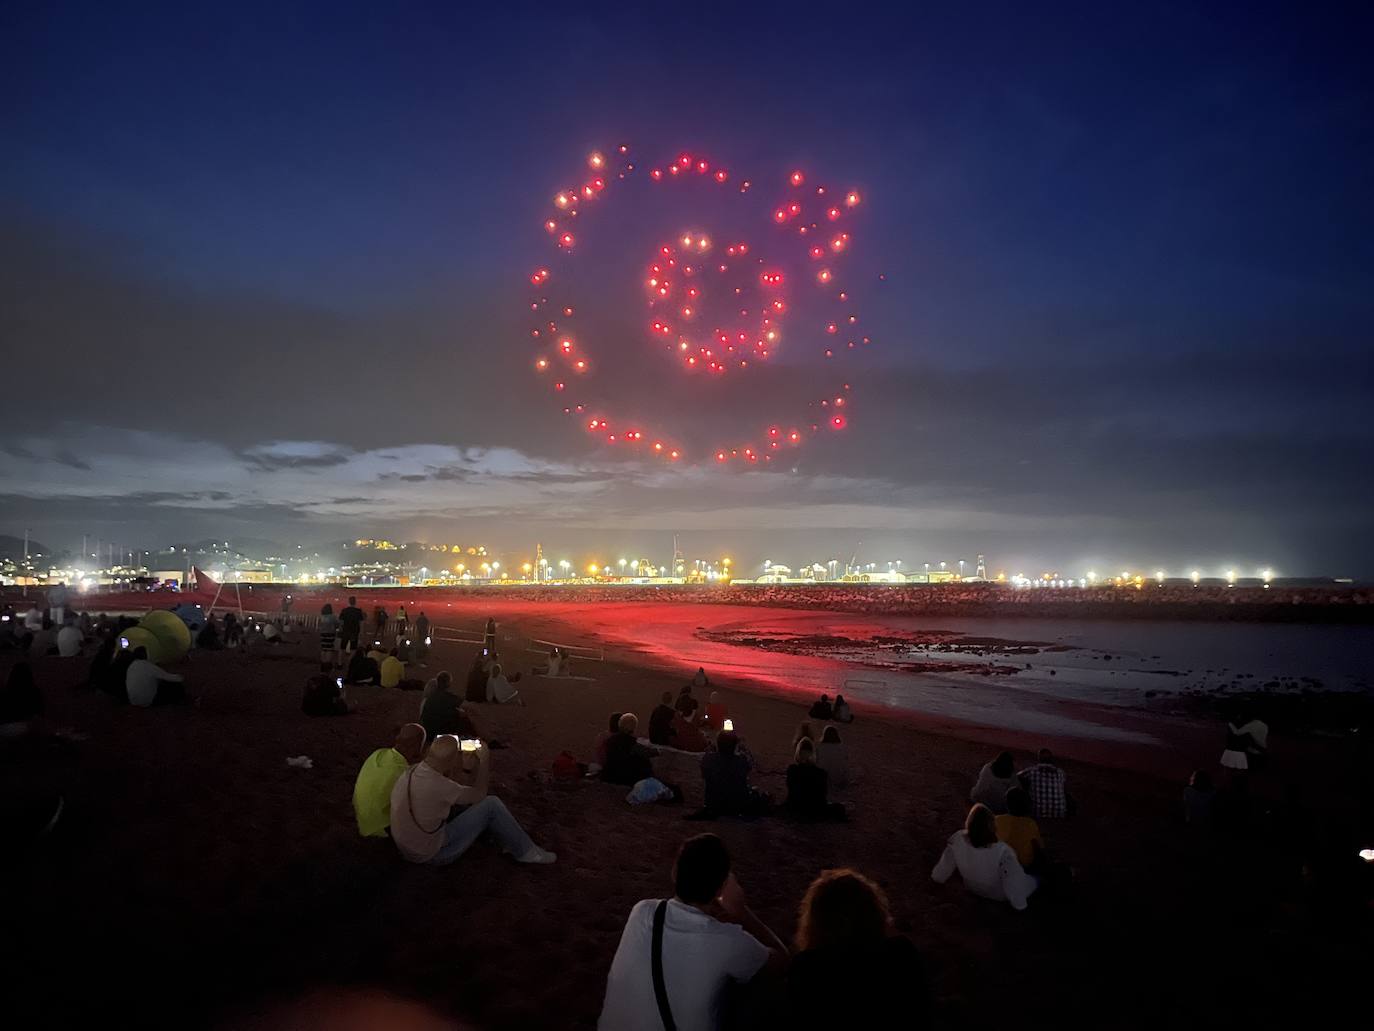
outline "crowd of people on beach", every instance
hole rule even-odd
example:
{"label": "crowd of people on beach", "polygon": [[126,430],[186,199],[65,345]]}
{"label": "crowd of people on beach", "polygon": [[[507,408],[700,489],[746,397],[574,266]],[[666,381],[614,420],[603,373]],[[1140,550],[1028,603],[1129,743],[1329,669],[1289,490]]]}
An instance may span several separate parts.
{"label": "crowd of people on beach", "polygon": [[[910,940],[894,932],[887,897],[873,881],[853,869],[824,870],[806,890],[792,949],[750,910],[723,841],[711,833],[685,839],[672,870],[673,896],[640,901],[630,912],[609,971],[599,1027],[717,1028],[726,1007],[783,1004],[800,1022],[890,1027],[892,1013],[902,1012],[902,1026],[926,1026],[930,1005],[920,956]],[[525,705],[521,675],[502,664],[496,620],[486,621],[479,650],[461,680],[445,669],[423,678],[433,628],[426,614],[375,608],[370,619],[352,596],[338,614],[326,603],[311,626],[318,638],[319,668],[303,689],[302,710],[309,716],[347,715],[349,684],[415,691],[415,716],[360,764],[352,797],[358,832],[365,838],[389,838],[405,862],[442,867],[459,859],[485,834],[519,864],[555,863],[557,855],[539,846],[491,788],[491,752],[507,746],[484,727],[477,705]],[[681,689],[660,693],[643,727],[635,712],[612,712],[584,762],[568,752],[553,762],[554,775],[628,788],[628,803],[680,805],[696,790],[668,772],[692,762],[700,776],[700,805],[683,813],[690,821],[784,819],[806,824],[845,823],[855,817],[852,804],[833,798],[856,782],[844,738],[856,717],[845,697],[820,695],[796,729],[785,769],[785,797],[776,799],[753,782],[760,763],[733,719],[726,695],[701,667]],[[1074,817],[1079,807],[1051,750],[1041,749],[1033,762],[1019,764],[1004,750],[971,777],[966,819],[948,838],[929,877],[941,885],[958,876],[966,892],[1019,910],[1058,903],[1073,891],[1074,869],[1047,846],[1045,828]],[[146,648],[120,646],[131,620],[75,613],[49,596],[47,608],[0,612],[0,648],[72,658],[91,652],[87,686],[136,707],[176,704],[188,699],[184,678],[151,662]],[[1244,793],[1250,775],[1267,767],[1269,727],[1252,712],[1238,706],[1228,722],[1219,766],[1231,792]],[[277,645],[301,625],[287,597],[277,618],[206,617],[195,630],[195,647],[206,651],[246,647],[250,634]],[[13,664],[0,695],[0,741],[43,731],[43,698],[29,661]],[[1218,794],[1209,771],[1199,769],[1183,790],[1180,823],[1206,830],[1215,824]],[[571,678],[572,657],[555,647],[532,675]],[[780,975],[743,1000],[729,989],[768,970]],[[845,985],[845,993],[816,993],[809,987],[825,979]]]}

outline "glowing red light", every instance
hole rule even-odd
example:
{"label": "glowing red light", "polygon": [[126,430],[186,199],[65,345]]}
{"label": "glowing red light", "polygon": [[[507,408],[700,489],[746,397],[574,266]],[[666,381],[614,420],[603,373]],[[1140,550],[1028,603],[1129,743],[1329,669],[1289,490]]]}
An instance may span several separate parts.
{"label": "glowing red light", "polygon": [[857,191],[852,191],[847,194],[845,201],[846,205],[850,207],[856,207],[860,202],[860,196]]}
{"label": "glowing red light", "polygon": [[836,429],[843,429],[846,425],[846,421],[843,416],[835,415],[830,421],[831,426]]}
{"label": "glowing red light", "polygon": [[791,173],[790,179],[792,186],[800,186],[804,181],[804,177],[802,171],[795,171]]}
{"label": "glowing red light", "polygon": [[662,180],[663,174],[662,170],[655,168],[650,173],[651,178],[656,181]]}
{"label": "glowing red light", "polygon": [[723,169],[718,169],[715,173],[715,180],[720,183],[726,183],[729,174]]}
{"label": "glowing red light", "polygon": [[575,242],[573,234],[569,233],[563,233],[559,239],[560,245],[564,247],[571,247]]}

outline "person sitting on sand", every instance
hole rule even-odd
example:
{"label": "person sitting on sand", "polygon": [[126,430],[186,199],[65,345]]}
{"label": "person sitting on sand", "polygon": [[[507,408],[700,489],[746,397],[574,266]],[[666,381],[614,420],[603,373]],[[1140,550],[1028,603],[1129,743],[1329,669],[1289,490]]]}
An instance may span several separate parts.
{"label": "person sitting on sand", "polygon": [[995,815],[995,825],[998,839],[1012,847],[1018,861],[1025,870],[1034,873],[1041,862],[1044,848],[1038,825],[1032,815],[1032,801],[1028,791],[1018,786],[1010,789],[1005,796],[1007,812]]}
{"label": "person sitting on sand", "polygon": [[463,705],[464,699],[454,691],[451,673],[442,670],[433,680],[434,688],[432,692],[427,686],[420,714],[420,723],[431,741],[442,735],[449,734],[462,738],[475,739],[483,737],[470,713]]}
{"label": "person sitting on sand", "polygon": [[[557,856],[536,846],[499,798],[488,794],[490,758],[485,744],[472,751],[462,752],[458,737],[443,735],[435,740],[424,760],[410,767],[397,778],[390,797],[391,835],[403,857],[413,862],[441,866],[455,861],[485,832],[490,830],[504,851],[522,863],[548,864],[554,862]],[[470,776],[464,771],[470,756],[472,765]],[[454,814],[454,806],[466,807]]]}
{"label": "person sitting on sand", "polygon": [[651,759],[656,753],[638,742],[636,735],[638,727],[637,715],[626,712],[619,717],[616,734],[610,736],[605,745],[605,760],[601,774],[601,779],[610,783],[632,786],[639,781],[654,776]]}
{"label": "person sitting on sand", "polygon": [[478,652],[469,669],[466,680],[464,694],[466,701],[473,702],[485,702],[488,676],[485,666],[484,656]]}
{"label": "person sitting on sand", "polygon": [[746,755],[742,754],[740,737],[734,732],[721,731],[716,740],[716,750],[707,752],[700,761],[705,790],[705,805],[699,815],[706,818],[725,816],[756,816],[765,814],[771,804],[770,798],[750,785],[748,778],[753,765]]}
{"label": "person sitting on sand", "polygon": [[545,675],[552,678],[560,676],[560,670],[562,662],[562,656],[560,651],[556,645],[550,651],[548,655]]}
{"label": "person sitting on sand", "polygon": [[729,709],[720,699],[719,692],[712,690],[709,695],[704,711],[703,724],[711,730],[718,731],[722,729],[725,720],[729,718]]}
{"label": "person sitting on sand", "polygon": [[380,668],[376,660],[360,648],[353,651],[345,675],[345,681],[349,684],[373,684],[380,680]]}
{"label": "person sitting on sand", "polygon": [[214,619],[207,619],[204,625],[198,633],[195,640],[197,649],[206,651],[213,650],[221,650],[223,646]]}
{"label": "person sitting on sand", "polygon": [[631,910],[608,974],[603,1005],[597,1025],[599,1031],[640,1031],[647,1028],[677,1028],[683,1031],[708,1031],[720,1027],[730,984],[749,981],[763,969],[780,970],[787,960],[787,947],[747,906],[742,888],[731,871],[730,855],[719,837],[707,834],[688,839],[680,848],[673,868],[674,898],[641,900]]}
{"label": "person sitting on sand", "polygon": [[848,702],[844,699],[843,695],[837,694],[833,708],[832,715],[832,719],[837,722],[847,724],[853,721],[853,714]]}
{"label": "person sitting on sand", "polygon": [[1204,770],[1194,770],[1183,793],[1184,822],[1191,827],[1201,830],[1211,829],[1213,822],[1213,813],[1216,797],[1210,775]]}
{"label": "person sitting on sand", "polygon": [[385,688],[398,688],[405,677],[405,665],[398,656],[397,649],[393,647],[388,655],[380,662],[380,685]]}
{"label": "person sitting on sand", "polygon": [[688,722],[693,722],[699,706],[698,701],[692,696],[692,684],[687,684],[680,690],[675,707],[677,712],[681,714]]}
{"label": "person sitting on sand", "polygon": [[523,706],[525,702],[519,691],[513,687],[509,679],[505,676],[502,666],[498,663],[491,666],[491,671],[487,684],[487,700],[497,704],[517,704]]}
{"label": "person sitting on sand", "polygon": [[84,637],[81,631],[71,622],[58,629],[56,636],[56,643],[58,655],[66,658],[77,657],[81,652],[84,642]]}
{"label": "person sitting on sand", "polygon": [[969,891],[994,901],[1005,901],[1018,911],[1026,909],[1028,899],[1037,887],[1037,881],[1020,866],[1012,847],[998,840],[994,813],[983,804],[975,804],[969,811],[964,829],[951,836],[932,874],[932,879],[943,885],[957,871]]}
{"label": "person sitting on sand", "polygon": [[662,693],[660,704],[651,713],[648,736],[651,744],[658,746],[671,746],[675,745],[674,720],[677,714],[673,706],[673,696],[670,690]]}
{"label": "person sitting on sand", "polygon": [[802,739],[796,745],[793,762],[788,768],[786,774],[787,793],[785,807],[791,818],[804,821],[841,821],[847,818],[844,806],[840,803],[830,803],[827,798],[827,772],[815,764],[815,744],[809,739]]}
{"label": "person sitting on sand", "polygon": [[830,788],[839,790],[849,785],[849,773],[846,749],[835,726],[828,726],[823,733],[821,741],[816,745],[816,765],[826,771]]}
{"label": "person sitting on sand", "polygon": [[600,734],[596,739],[594,745],[594,754],[596,763],[604,769],[606,763],[608,742],[619,732],[619,722],[623,714],[619,712],[614,712],[609,715],[608,729]]}
{"label": "person sitting on sand", "polygon": [[114,637],[111,633],[103,638],[89,666],[85,685],[88,690],[100,690],[104,688],[111,664],[114,660],[117,643]]}
{"label": "person sitting on sand", "polygon": [[800,722],[792,740],[791,746],[794,752],[799,742],[803,740],[809,740],[814,744],[817,740],[813,725],[808,721]]}
{"label": "person sitting on sand", "polygon": [[308,678],[303,694],[302,710],[306,715],[320,717],[346,715],[352,712],[353,708],[347,701],[341,677],[336,677],[328,673],[320,673]]}
{"label": "person sitting on sand", "polygon": [[809,711],[808,715],[813,719],[825,721],[832,719],[833,713],[833,707],[827,694],[822,694],[817,702],[815,702]]}
{"label": "person sitting on sand", "polygon": [[393,747],[378,748],[366,758],[356,778],[353,796],[353,805],[360,835],[364,837],[386,837],[390,821],[390,805],[391,793],[395,783],[408,767],[420,761],[424,753],[426,734],[424,728],[418,724],[410,723],[399,728]]}
{"label": "person sitting on sand", "polygon": [[126,648],[118,648],[105,673],[101,687],[102,691],[123,704],[128,702],[127,681],[127,673],[135,658],[134,652]]}
{"label": "person sitting on sand", "polygon": [[147,649],[141,646],[133,650],[133,659],[126,673],[126,692],[130,704],[143,707],[178,703],[184,701],[186,696],[182,675],[168,673],[149,660]]}
{"label": "person sitting on sand", "polygon": [[1250,737],[1241,730],[1240,726],[1244,721],[1243,717],[1237,717],[1227,722],[1226,746],[1220,758],[1220,765],[1236,773],[1245,773],[1249,768],[1249,750],[1252,743]]}
{"label": "person sitting on sand", "polygon": [[794,956],[787,975],[789,1026],[827,1028],[896,1028],[922,1030],[931,1027],[931,999],[919,953],[909,939],[895,933],[886,895],[873,881],[851,869],[824,870],[810,885],[801,903]]}
{"label": "person sitting on sand", "polygon": [[705,752],[709,746],[709,742],[705,734],[694,724],[689,722],[679,713],[675,712],[672,721],[672,729],[673,747],[681,751],[697,753]]}
{"label": "person sitting on sand", "polygon": [[[1267,759],[1267,741],[1269,730],[1268,725],[1257,717],[1252,715],[1239,725],[1239,732],[1250,738],[1246,750],[1249,769],[1253,770],[1263,768]],[[60,650],[60,634],[59,636],[59,652]]]}
{"label": "person sitting on sand", "polygon": [[1014,759],[1010,752],[1004,751],[993,760],[982,767],[970,795],[970,802],[984,804],[995,814],[1007,813],[1006,794],[1010,789],[1022,786],[1015,774]]}
{"label": "person sitting on sand", "polygon": [[1055,819],[1067,817],[1073,813],[1074,802],[1066,786],[1066,776],[1063,770],[1054,765],[1052,752],[1047,748],[1041,748],[1038,754],[1038,763],[1020,772],[1019,779],[1031,796],[1036,819]]}

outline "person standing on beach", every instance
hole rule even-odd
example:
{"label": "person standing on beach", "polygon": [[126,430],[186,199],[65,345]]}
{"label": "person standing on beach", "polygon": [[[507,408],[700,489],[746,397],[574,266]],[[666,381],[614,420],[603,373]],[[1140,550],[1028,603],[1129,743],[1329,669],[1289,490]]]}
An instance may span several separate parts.
{"label": "person standing on beach", "polygon": [[326,602],[322,607],[317,627],[319,636],[321,672],[331,671],[337,663],[337,636],[338,620],[333,613],[333,606]]}
{"label": "person standing on beach", "polygon": [[485,627],[483,647],[485,652],[489,655],[494,654],[496,650],[497,624],[494,617],[489,617]]}
{"label": "person standing on beach", "polygon": [[339,616],[339,623],[341,631],[341,646],[343,651],[350,652],[357,649],[361,630],[365,617],[363,611],[357,607],[357,598],[351,595],[348,600],[348,606],[342,610]]}
{"label": "person standing on beach", "polygon": [[638,1031],[645,1028],[674,1027],[682,1031],[713,1031],[720,1026],[726,991],[731,983],[747,982],[765,969],[778,970],[787,962],[788,952],[782,940],[749,909],[742,889],[731,870],[730,854],[718,836],[706,834],[688,839],[680,849],[673,868],[674,896],[669,899],[648,899],[637,902],[630,913],[608,975],[603,1007],[597,1025],[599,1031]]}

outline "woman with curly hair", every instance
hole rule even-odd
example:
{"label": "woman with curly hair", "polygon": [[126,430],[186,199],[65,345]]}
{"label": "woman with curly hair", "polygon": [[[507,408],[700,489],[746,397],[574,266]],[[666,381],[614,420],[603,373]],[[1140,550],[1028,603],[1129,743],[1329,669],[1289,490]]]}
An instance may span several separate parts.
{"label": "woman with curly hair", "polygon": [[795,1020],[806,1026],[921,1029],[930,1026],[930,1001],[919,954],[910,940],[894,932],[886,894],[873,881],[850,868],[823,871],[810,885],[800,905],[794,957],[788,975],[789,1008]]}

